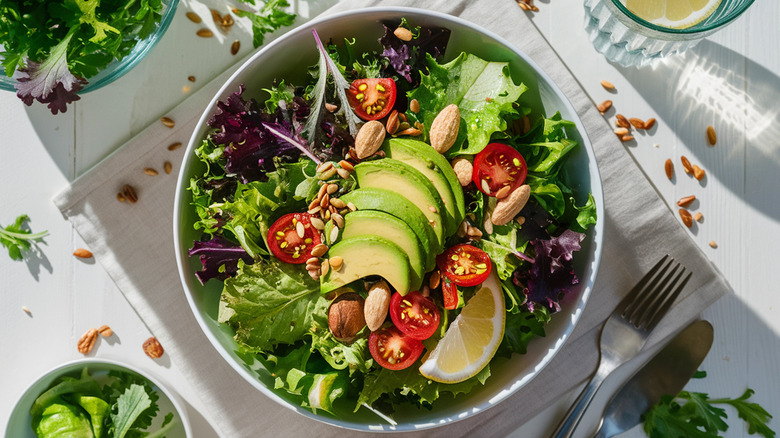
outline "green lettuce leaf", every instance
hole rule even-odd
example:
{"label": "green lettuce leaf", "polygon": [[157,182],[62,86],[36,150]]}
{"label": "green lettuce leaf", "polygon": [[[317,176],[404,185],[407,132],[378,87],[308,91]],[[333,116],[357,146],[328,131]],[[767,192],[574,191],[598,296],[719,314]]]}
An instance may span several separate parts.
{"label": "green lettuce leaf", "polygon": [[476,375],[460,383],[450,384],[441,383],[430,380],[420,374],[417,366],[412,366],[403,370],[393,371],[382,368],[376,369],[365,375],[364,385],[359,395],[355,412],[364,404],[371,406],[375,402],[381,398],[389,398],[394,402],[406,402],[413,401],[423,405],[429,405],[441,397],[443,393],[448,393],[454,397],[460,394],[468,393],[475,387],[484,383],[490,375],[490,365],[488,364]]}
{"label": "green lettuce leaf", "polygon": [[[118,438],[124,438],[132,428],[141,425],[136,423],[145,416],[149,419],[148,423],[152,423],[146,412],[153,404],[152,400],[142,385],[132,384],[125,391],[117,400],[115,406],[115,411],[111,414],[113,437]],[[144,420],[143,425],[148,425]]]}
{"label": "green lettuce leaf", "polygon": [[252,265],[246,265],[240,262],[237,276],[225,281],[222,297],[223,304],[234,312],[227,321],[236,330],[236,340],[252,350],[258,351],[271,349],[278,343],[292,344],[300,340],[311,331],[327,330],[327,326],[319,328],[314,315],[326,315],[329,301],[320,295],[319,282],[312,279],[301,265],[291,265],[272,259],[268,261],[259,260]]}
{"label": "green lettuce leaf", "polygon": [[517,116],[518,112],[514,104],[527,88],[524,84],[516,85],[510,76],[508,63],[502,62],[489,62],[471,54],[461,53],[458,57],[446,64],[440,65],[428,53],[427,58],[429,75],[422,75],[420,87],[408,93],[410,99],[416,99],[420,104],[420,110],[417,116],[424,123],[424,133],[427,139],[431,124],[440,111],[449,104],[457,104],[460,111],[461,125],[455,145],[447,152],[448,156],[478,153],[487,145],[493,133],[507,130],[506,114]]}

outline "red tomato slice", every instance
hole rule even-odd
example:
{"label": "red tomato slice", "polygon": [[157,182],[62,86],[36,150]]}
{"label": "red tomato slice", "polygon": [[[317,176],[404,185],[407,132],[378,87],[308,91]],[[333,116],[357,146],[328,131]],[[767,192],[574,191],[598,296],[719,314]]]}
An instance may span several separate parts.
{"label": "red tomato slice", "polygon": [[440,319],[439,309],[433,301],[423,296],[420,292],[412,291],[403,296],[397,292],[392,296],[389,309],[391,319],[395,326],[402,332],[408,336],[415,339],[424,340],[428,338],[435,332],[439,325]]}
{"label": "red tomato slice", "polygon": [[470,245],[464,244],[460,244],[450,248],[446,251],[437,257],[437,265],[440,271],[449,279],[457,285],[465,287],[474,286],[483,282],[491,272],[492,264],[488,254],[480,249]]}
{"label": "red tomato slice", "polygon": [[442,282],[442,289],[444,308],[448,310],[452,310],[457,308],[459,300],[457,286],[448,278],[446,277],[441,280]]}
{"label": "red tomato slice", "polygon": [[365,120],[377,120],[387,115],[391,110],[395,103],[397,91],[395,81],[389,78],[369,78],[354,80],[347,92],[348,101],[359,117]]}
{"label": "red tomato slice", "polygon": [[399,370],[407,368],[413,364],[420,356],[424,348],[421,341],[405,335],[395,327],[389,325],[371,333],[369,337],[369,349],[372,356],[379,365],[390,370]]}
{"label": "red tomato slice", "polygon": [[[295,264],[301,264],[311,257],[311,251],[313,247],[321,243],[320,233],[311,225],[311,215],[307,213],[293,213],[283,216],[271,225],[267,238],[269,248],[272,254],[280,260],[286,263]],[[299,232],[299,227],[302,232],[302,238]]]}
{"label": "red tomato slice", "polygon": [[508,145],[497,143],[489,144],[479,153],[474,157],[472,180],[480,191],[489,196],[495,196],[498,191],[506,186],[510,186],[509,193],[524,183],[527,173],[527,166],[525,160],[519,152]]}

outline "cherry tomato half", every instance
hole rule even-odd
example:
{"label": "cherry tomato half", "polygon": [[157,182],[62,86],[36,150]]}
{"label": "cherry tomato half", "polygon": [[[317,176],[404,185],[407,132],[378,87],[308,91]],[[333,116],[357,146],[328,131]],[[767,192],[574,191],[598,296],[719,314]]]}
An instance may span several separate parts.
{"label": "cherry tomato half", "polygon": [[441,280],[444,308],[448,310],[452,310],[458,307],[459,300],[457,286],[448,278],[446,277]]}
{"label": "cherry tomato half", "polygon": [[424,348],[421,341],[405,335],[394,326],[389,325],[371,333],[368,343],[370,352],[375,361],[382,367],[392,370],[399,370],[407,368],[413,364],[420,356]]}
{"label": "cherry tomato half", "polygon": [[397,91],[395,81],[389,78],[369,78],[354,80],[347,92],[348,101],[359,117],[365,120],[377,120],[387,115],[391,110],[395,103]]}
{"label": "cherry tomato half", "polygon": [[508,145],[497,143],[489,144],[479,153],[474,157],[472,180],[480,191],[489,196],[495,196],[498,191],[506,186],[510,186],[509,193],[524,183],[527,173],[527,166],[525,160],[519,152]]}
{"label": "cherry tomato half", "polygon": [[[295,264],[301,264],[311,257],[311,251],[313,247],[321,243],[320,234],[311,224],[311,215],[307,213],[293,213],[283,216],[275,222],[270,227],[267,238],[269,248],[272,254],[280,260],[286,263]],[[303,233],[303,238],[299,233],[300,226]]]}
{"label": "cherry tomato half", "polygon": [[397,292],[392,296],[389,308],[390,317],[395,326],[402,332],[408,336],[415,339],[424,340],[428,338],[435,332],[439,325],[440,319],[439,309],[433,301],[423,296],[420,292],[412,291],[403,296]]}
{"label": "cherry tomato half", "polygon": [[437,265],[440,271],[449,279],[457,285],[465,287],[474,286],[480,284],[487,278],[491,271],[492,267],[491,261],[487,253],[476,247],[465,244],[460,244],[452,247],[437,257]]}

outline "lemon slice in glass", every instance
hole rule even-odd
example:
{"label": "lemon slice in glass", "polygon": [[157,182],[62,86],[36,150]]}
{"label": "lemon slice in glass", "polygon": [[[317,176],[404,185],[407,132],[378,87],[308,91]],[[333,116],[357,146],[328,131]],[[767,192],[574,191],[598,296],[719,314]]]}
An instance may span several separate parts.
{"label": "lemon slice in glass", "polygon": [[627,9],[644,20],[657,25],[670,28],[684,29],[692,26],[702,21],[711,15],[717,8],[720,4],[722,0],[625,0],[624,2]]}
{"label": "lemon slice in glass", "polygon": [[420,368],[420,373],[427,378],[441,383],[455,383],[463,381],[475,375],[492,359],[503,337],[506,311],[503,291],[493,268],[490,275],[482,284],[475,295],[468,301],[458,316],[451,324],[438,344],[424,360]]}

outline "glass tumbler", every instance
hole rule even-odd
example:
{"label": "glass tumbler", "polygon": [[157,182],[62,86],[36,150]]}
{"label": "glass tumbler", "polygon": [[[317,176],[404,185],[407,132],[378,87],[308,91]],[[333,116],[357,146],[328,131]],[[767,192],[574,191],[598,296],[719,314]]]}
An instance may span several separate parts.
{"label": "glass tumbler", "polygon": [[595,48],[609,60],[624,66],[635,66],[639,67],[651,64],[664,57],[682,52],[692,47],[704,38],[712,34],[734,20],[750,6],[754,0],[722,0],[715,11],[704,20],[690,27],[677,29],[656,25],[642,19],[630,12],[620,0],[585,0],[585,27]]}

